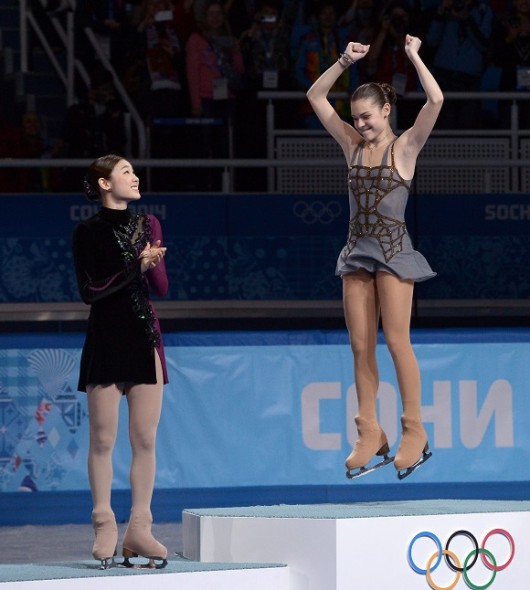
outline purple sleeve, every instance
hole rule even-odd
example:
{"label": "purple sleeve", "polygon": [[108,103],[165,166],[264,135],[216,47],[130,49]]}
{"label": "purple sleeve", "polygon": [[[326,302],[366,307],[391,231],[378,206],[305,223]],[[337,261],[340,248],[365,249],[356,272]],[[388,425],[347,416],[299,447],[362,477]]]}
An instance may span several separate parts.
{"label": "purple sleeve", "polygon": [[[164,258],[162,258],[155,268],[148,270],[145,274],[150,287],[157,296],[164,296],[168,291],[168,280]],[[161,226],[159,221],[154,215],[149,215],[149,217],[152,233],[152,238],[153,244],[158,240],[160,240],[160,246],[163,246],[163,236]]]}

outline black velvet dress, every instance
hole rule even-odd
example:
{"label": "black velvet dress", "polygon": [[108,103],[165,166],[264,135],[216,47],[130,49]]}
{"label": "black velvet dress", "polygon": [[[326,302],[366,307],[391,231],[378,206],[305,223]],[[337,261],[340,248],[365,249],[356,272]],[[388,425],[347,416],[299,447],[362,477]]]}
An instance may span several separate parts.
{"label": "black velvet dress", "polygon": [[73,233],[73,253],[79,290],[84,302],[91,305],[85,342],[81,358],[78,390],[86,391],[86,386],[115,383],[135,383],[156,384],[155,349],[160,356],[164,377],[164,383],[168,383],[164,352],[158,319],[149,298],[149,287],[157,296],[162,296],[167,292],[168,284],[164,258],[155,268],[141,274],[139,255],[148,242],[152,245],[157,239],[162,240],[162,232],[158,219],[151,215],[133,213],[127,209],[117,210],[102,207],[96,215],[76,226]]}

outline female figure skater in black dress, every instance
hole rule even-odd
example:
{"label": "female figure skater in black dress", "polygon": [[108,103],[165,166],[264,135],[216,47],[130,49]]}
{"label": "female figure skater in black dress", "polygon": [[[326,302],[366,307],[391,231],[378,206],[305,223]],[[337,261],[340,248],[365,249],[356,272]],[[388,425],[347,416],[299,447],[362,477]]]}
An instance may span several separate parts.
{"label": "female figure skater in black dress", "polygon": [[167,549],[151,535],[152,514],[150,509],[155,477],[155,439],[161,411],[163,386],[168,381],[159,323],[149,298],[149,288],[158,296],[164,295],[168,288],[160,223],[155,216],[133,213],[127,205],[140,199],[139,182],[131,164],[124,158],[112,154],[97,158],[88,169],[85,181],[85,193],[88,199],[102,203],[99,212],[75,227],[73,235],[73,253],[79,290],[84,302],[91,305],[87,331],[80,364],[79,391],[87,391],[90,432],[88,469],[93,505],[92,520],[95,531],[93,557],[101,562],[101,568],[112,567],[117,550],[118,531],[111,503],[111,486],[113,477],[112,454],[117,434],[120,401],[125,394],[129,412],[129,435],[132,452],[130,475],[132,502],[130,518],[123,542],[124,565],[132,567],[131,557],[143,556],[149,559],[148,567],[162,567],[166,565]]}
{"label": "female figure skater in black dress", "polygon": [[[376,398],[379,382],[376,354],[378,325],[381,318],[384,335],[395,366],[402,403],[402,437],[393,462],[401,480],[430,457],[426,433],[421,421],[421,389],[419,368],[410,340],[410,321],[414,282],[428,279],[435,275],[424,257],[413,249],[404,220],[405,208],[417,158],[432,130],[442,107],[443,97],[440,87],[419,56],[420,40],[408,34],[404,40],[405,51],[415,69],[426,96],[426,102],[419,112],[412,127],[396,137],[390,125],[390,114],[397,94],[389,84],[369,83],[357,88],[351,98],[352,125],[342,120],[327,99],[328,92],[340,75],[369,52],[369,46],[351,41],[338,61],[322,74],[307,92],[307,96],[321,123],[342,148],[349,166],[348,179],[350,206],[350,222],[347,242],[338,259],[336,273],[342,277],[344,311],[354,358],[354,369],[358,403],[358,413],[355,419],[359,437],[346,461],[347,477],[356,477],[390,462],[387,438],[378,421],[376,411]],[[379,464],[367,467],[374,455],[386,457]]]}

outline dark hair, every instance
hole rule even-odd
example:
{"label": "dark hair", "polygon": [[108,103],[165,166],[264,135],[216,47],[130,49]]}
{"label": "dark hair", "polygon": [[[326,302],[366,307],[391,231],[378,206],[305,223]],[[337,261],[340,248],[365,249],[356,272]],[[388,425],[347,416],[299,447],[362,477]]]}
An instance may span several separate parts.
{"label": "dark hair", "polygon": [[395,104],[397,99],[397,94],[395,90],[391,85],[384,83],[371,82],[360,85],[354,92],[351,97],[351,102],[363,99],[369,99],[381,108],[387,103],[391,105]]}
{"label": "dark hair", "polygon": [[101,178],[109,179],[111,174],[118,162],[124,159],[121,155],[109,154],[96,159],[89,167],[84,180],[84,192],[87,199],[91,201],[101,201],[101,195],[98,181]]}

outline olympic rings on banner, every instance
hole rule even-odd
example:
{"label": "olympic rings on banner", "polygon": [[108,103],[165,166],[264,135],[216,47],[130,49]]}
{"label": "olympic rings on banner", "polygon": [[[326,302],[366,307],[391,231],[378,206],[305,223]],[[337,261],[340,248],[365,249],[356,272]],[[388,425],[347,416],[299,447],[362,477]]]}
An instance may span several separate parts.
{"label": "olympic rings on banner", "polygon": [[342,213],[342,205],[337,201],[330,201],[328,204],[318,200],[312,202],[308,202],[300,200],[295,203],[293,209],[295,215],[301,219],[306,224],[310,225],[317,222],[328,225]]}
{"label": "olympic rings on banner", "polygon": [[[495,579],[497,572],[506,569],[513,560],[515,553],[515,543],[511,534],[504,529],[496,528],[486,534],[480,547],[476,538],[469,530],[458,530],[451,534],[447,541],[444,550],[440,540],[435,534],[429,531],[423,531],[416,534],[409,544],[408,551],[408,561],[411,568],[417,573],[425,576],[430,587],[434,590],[454,590],[462,575],[467,586],[473,590],[485,590],[491,586]],[[436,551],[428,558],[426,569],[421,568],[413,561],[412,550],[415,543],[419,538],[427,538],[432,540],[436,546]],[[504,563],[498,565],[494,555],[486,547],[486,542],[494,535],[501,535],[507,539],[510,545],[510,555]],[[432,578],[432,574],[440,564],[443,558],[450,569],[456,573],[455,578],[449,586],[443,587],[437,586]],[[484,585],[478,585],[472,582],[468,573],[477,562],[480,554],[483,563],[492,573],[490,579]],[[473,543],[473,548],[465,558],[462,563],[455,553],[449,549],[450,543],[458,536],[465,536]]]}

